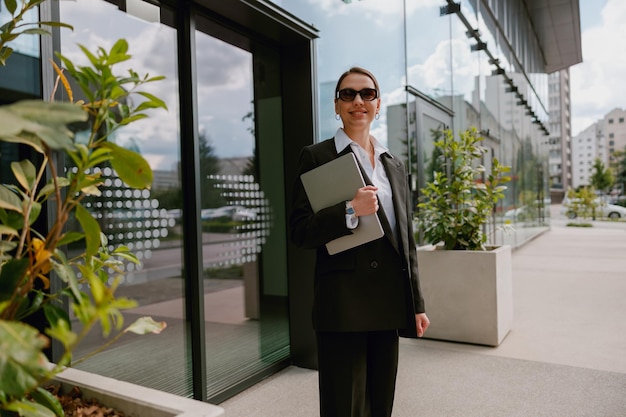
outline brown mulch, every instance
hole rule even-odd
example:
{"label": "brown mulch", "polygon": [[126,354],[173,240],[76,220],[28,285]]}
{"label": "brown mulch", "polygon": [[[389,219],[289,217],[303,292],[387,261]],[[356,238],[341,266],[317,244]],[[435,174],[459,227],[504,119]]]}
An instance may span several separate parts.
{"label": "brown mulch", "polygon": [[60,385],[52,385],[46,388],[48,390],[59,399],[64,411],[66,417],[125,417],[124,413],[99,404],[96,400],[90,399],[84,399],[82,393],[78,387],[74,387],[68,393],[60,393]]}

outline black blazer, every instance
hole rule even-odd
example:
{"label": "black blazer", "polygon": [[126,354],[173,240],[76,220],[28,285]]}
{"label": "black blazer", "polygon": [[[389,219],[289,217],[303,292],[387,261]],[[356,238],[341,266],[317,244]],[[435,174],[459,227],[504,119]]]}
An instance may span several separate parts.
{"label": "black blazer", "polygon": [[316,249],[316,256],[314,288],[313,324],[316,331],[368,331],[398,329],[402,337],[417,337],[416,331],[415,314],[425,312],[424,302],[419,285],[416,250],[412,224],[412,206],[406,172],[403,162],[388,153],[382,154],[381,159],[392,188],[393,202],[397,223],[397,241],[393,234],[382,209],[378,211],[386,235],[381,238],[334,255],[328,255],[325,244],[334,239],[351,233],[345,222],[345,203],[342,202],[314,213],[301,183],[299,175],[351,151],[350,145],[338,155],[333,138],[302,148],[299,160],[299,174],[294,185],[292,212],[290,217],[291,239],[298,247]]}

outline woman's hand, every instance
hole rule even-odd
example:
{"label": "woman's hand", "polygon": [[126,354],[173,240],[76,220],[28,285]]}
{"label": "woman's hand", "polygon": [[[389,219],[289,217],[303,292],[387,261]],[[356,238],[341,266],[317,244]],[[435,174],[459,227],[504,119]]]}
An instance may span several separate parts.
{"label": "woman's hand", "polygon": [[351,203],[354,210],[356,216],[365,216],[373,214],[378,210],[378,199],[376,195],[377,187],[370,185],[368,185],[359,189],[358,189]]}
{"label": "woman's hand", "polygon": [[420,314],[416,314],[416,325],[417,335],[418,337],[422,337],[424,333],[427,329],[429,326],[430,322],[428,318],[425,313],[418,313]]}

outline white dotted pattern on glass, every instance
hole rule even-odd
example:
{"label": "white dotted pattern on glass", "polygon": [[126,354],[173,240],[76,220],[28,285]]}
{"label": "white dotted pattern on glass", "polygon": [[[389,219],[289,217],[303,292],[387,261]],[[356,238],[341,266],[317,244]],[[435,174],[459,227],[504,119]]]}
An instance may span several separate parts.
{"label": "white dotted pattern on glass", "polygon": [[[92,196],[83,204],[98,221],[102,230],[108,241],[108,250],[111,251],[124,244],[138,257],[140,261],[151,257],[151,248],[156,248],[160,246],[160,238],[168,237],[168,228],[175,226],[176,220],[169,215],[166,209],[158,209],[159,202],[155,199],[151,199],[149,190],[132,190],[118,178],[116,173],[111,168],[94,168],[93,173],[100,172],[108,189],[100,196]],[[121,268],[128,272],[142,270],[143,263],[137,265],[131,262],[125,262]]]}
{"label": "white dotted pattern on glass", "polygon": [[270,205],[259,185],[252,175],[210,175],[209,179],[215,181],[214,187],[222,190],[220,194],[228,201],[229,205],[223,208],[231,217],[235,224],[235,233],[226,236],[221,243],[221,248],[209,262],[205,261],[205,266],[214,267],[223,267],[256,261],[257,257],[270,232],[272,225],[272,217]]}

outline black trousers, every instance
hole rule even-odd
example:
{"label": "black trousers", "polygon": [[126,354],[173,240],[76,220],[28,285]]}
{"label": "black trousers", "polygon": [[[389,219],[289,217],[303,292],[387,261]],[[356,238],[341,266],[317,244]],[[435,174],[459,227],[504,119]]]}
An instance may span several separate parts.
{"label": "black trousers", "polygon": [[398,362],[398,334],[396,330],[388,331],[362,332],[317,332],[320,408],[320,417],[390,417],[392,413]]}

